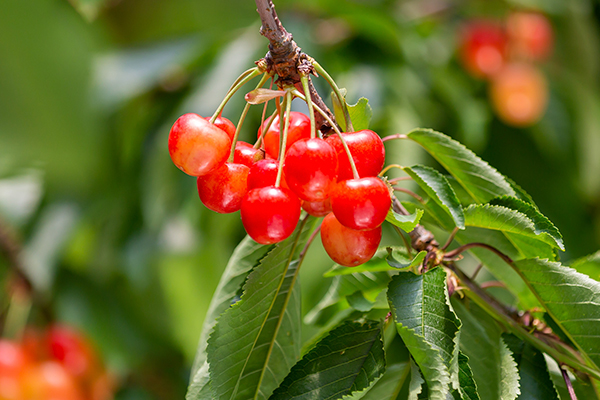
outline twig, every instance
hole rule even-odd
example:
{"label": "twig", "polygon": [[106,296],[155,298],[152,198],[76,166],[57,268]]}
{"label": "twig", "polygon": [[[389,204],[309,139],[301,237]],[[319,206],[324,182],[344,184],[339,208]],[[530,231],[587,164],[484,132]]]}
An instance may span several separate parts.
{"label": "twig", "polygon": [[444,257],[445,260],[450,260],[465,251],[472,248],[479,247],[484,248],[491,251],[497,255],[501,258],[507,263],[512,266],[514,261],[509,257],[494,247],[484,243],[472,242],[474,243],[469,243],[458,248],[445,254]]}
{"label": "twig", "polygon": [[577,400],[577,397],[574,390],[572,383],[568,374],[567,370],[561,365],[560,369],[568,391],[570,396],[571,400]]}

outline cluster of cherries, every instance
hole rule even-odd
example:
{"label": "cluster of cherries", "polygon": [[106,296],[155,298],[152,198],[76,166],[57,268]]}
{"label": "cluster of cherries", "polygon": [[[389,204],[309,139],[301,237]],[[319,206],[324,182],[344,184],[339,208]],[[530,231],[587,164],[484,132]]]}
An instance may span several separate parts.
{"label": "cluster of cherries", "polygon": [[28,328],[22,340],[16,341],[0,338],[0,400],[109,400],[113,398],[114,388],[114,380],[104,367],[89,341],[78,332],[64,325],[52,325],[43,332]]}
{"label": "cluster of cherries", "polygon": [[538,121],[545,111],[548,99],[547,80],[536,64],[547,59],[552,52],[553,44],[553,31],[551,23],[542,13],[518,11],[510,14],[501,22],[483,19],[470,21],[465,25],[461,40],[460,56],[465,69],[474,77],[489,80],[489,94],[492,105],[499,118],[510,125],[519,127],[528,126]]}
{"label": "cluster of cherries", "polygon": [[[234,140],[236,128],[228,119],[218,116],[212,124],[208,119],[192,113],[184,114],[174,124],[169,135],[169,152],[175,165],[189,175],[196,176],[199,197],[207,208],[220,213],[230,213],[240,210],[243,225],[247,233],[258,243],[267,244],[279,242],[290,236],[298,224],[302,208],[310,215],[324,218],[321,227],[321,237],[325,250],[334,261],[344,266],[356,266],[368,261],[376,251],[382,238],[381,226],[391,205],[391,197],[389,185],[378,176],[385,162],[385,150],[382,140],[375,132],[368,130],[335,134],[324,139],[311,132],[310,117],[298,112],[290,112],[285,119],[289,119],[285,146],[282,142],[285,130],[277,115],[263,123],[258,132],[258,140],[256,145]],[[280,148],[285,148],[284,154],[280,154]]]}

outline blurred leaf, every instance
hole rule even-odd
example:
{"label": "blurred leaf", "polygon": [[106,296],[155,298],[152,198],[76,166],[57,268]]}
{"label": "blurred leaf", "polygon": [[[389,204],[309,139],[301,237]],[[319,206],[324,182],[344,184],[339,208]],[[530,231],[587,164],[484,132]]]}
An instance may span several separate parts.
{"label": "blurred leaf", "polygon": [[404,362],[402,363],[388,365],[384,374],[366,394],[360,399],[365,400],[396,400],[410,372],[410,362]]}
{"label": "blurred leaf", "polygon": [[43,187],[43,182],[42,177],[39,171],[33,171],[26,174],[0,179],[0,215],[10,223],[16,225],[24,225],[37,209],[42,199]]}
{"label": "blurred leaf", "polygon": [[573,263],[568,266],[572,268],[583,274],[587,275],[591,278],[597,280],[595,281],[600,281],[600,251],[586,257],[584,257],[574,261]]}
{"label": "blurred leaf", "polygon": [[464,216],[462,208],[458,199],[454,191],[445,177],[435,169],[420,165],[416,165],[411,167],[403,167],[404,171],[425,191],[428,196],[445,210],[453,219],[456,227],[464,230]]}
{"label": "blurred leaf", "polygon": [[418,209],[412,214],[407,216],[399,214],[394,211],[390,209],[386,217],[386,221],[403,230],[404,232],[409,233],[415,229],[424,213],[422,209]]}
{"label": "blurred leaf", "polygon": [[368,321],[362,324],[355,322],[347,322],[332,331],[323,339],[296,364],[282,383],[273,393],[269,400],[286,399],[314,399],[317,392],[320,399],[342,399],[346,395],[366,389],[382,376],[385,371],[385,356],[383,346],[380,322]]}
{"label": "blurred leaf", "polygon": [[90,22],[96,19],[101,10],[106,7],[109,2],[108,0],[69,0],[75,8],[86,20]]}
{"label": "blurred leaf", "polygon": [[409,132],[408,137],[421,145],[457,180],[476,202],[487,202],[493,198],[505,195],[514,196],[515,192],[503,176],[495,169],[462,144],[441,133],[428,129],[417,129]]}
{"label": "blurred leaf", "polygon": [[323,277],[331,277],[339,275],[347,275],[365,272],[371,272],[392,271],[396,270],[396,267],[391,267],[387,261],[390,252],[396,253],[396,257],[400,259],[400,262],[411,263],[411,257],[410,259],[404,248],[396,247],[387,247],[385,248],[381,247],[371,259],[367,262],[358,266],[350,268],[337,264],[323,274]]}

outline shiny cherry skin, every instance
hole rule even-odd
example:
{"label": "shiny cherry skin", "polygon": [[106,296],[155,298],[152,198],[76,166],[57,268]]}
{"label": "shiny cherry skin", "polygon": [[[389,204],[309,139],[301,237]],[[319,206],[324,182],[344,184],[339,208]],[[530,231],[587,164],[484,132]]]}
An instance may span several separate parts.
{"label": "shiny cherry skin", "polygon": [[227,162],[216,170],[206,175],[197,178],[197,187],[200,199],[205,206],[213,211],[220,213],[231,213],[240,209],[242,200],[248,191],[248,174],[250,169],[247,165]]}
{"label": "shiny cherry skin", "polygon": [[328,198],[322,201],[302,201],[302,209],[306,211],[310,215],[316,217],[324,217],[332,211],[331,205],[330,198]]}
{"label": "shiny cherry skin", "polygon": [[234,162],[239,164],[243,164],[249,167],[251,167],[255,162],[264,158],[264,154],[262,150],[256,149],[251,144],[241,141],[237,141],[234,153]]}
{"label": "shiny cherry skin", "polygon": [[195,176],[201,176],[206,174],[224,164],[228,157],[230,151],[231,141],[228,135],[221,129],[211,124],[205,119],[196,114],[188,113],[178,118],[171,129],[168,142],[169,153],[175,165],[188,175]]}
{"label": "shiny cherry skin", "polygon": [[488,20],[477,20],[471,22],[464,27],[461,40],[460,57],[463,64],[467,71],[473,76],[479,78],[488,78],[499,72],[505,64],[507,57],[507,39],[506,34],[502,26],[494,21]]}
{"label": "shiny cherry skin", "polygon": [[534,66],[527,63],[514,63],[506,66],[491,82],[489,89],[492,105],[498,117],[508,125],[519,127],[524,127],[532,125],[541,119],[545,111],[548,100],[548,90],[545,76]]}
{"label": "shiny cherry skin", "polygon": [[[293,143],[303,138],[310,138],[310,121],[309,117],[302,113],[292,111],[290,114],[290,119],[286,147],[288,150]],[[273,158],[278,158],[280,145],[280,129],[279,116],[276,116],[266,133],[263,141],[265,150],[267,155]],[[258,132],[258,136],[262,135],[263,128],[261,127]],[[268,125],[268,120],[264,122],[264,126]]]}
{"label": "shiny cherry skin", "polygon": [[301,139],[292,144],[286,156],[283,167],[287,183],[289,187],[300,199],[308,201],[322,201],[329,197],[330,191],[337,181],[337,175],[338,165],[336,149],[323,139],[315,138],[310,139]]}
{"label": "shiny cherry skin", "polygon": [[[356,132],[342,133],[342,136],[347,144],[356,166],[359,177],[376,176],[382,169],[385,162],[385,150],[383,142],[377,133],[370,130],[362,130]],[[334,147],[337,153],[339,166],[338,173],[338,181],[352,179],[353,175],[350,163],[338,134],[333,134],[325,140]]]}
{"label": "shiny cherry skin", "polygon": [[363,264],[371,259],[376,252],[381,241],[382,235],[382,228],[380,226],[372,230],[360,231],[348,228],[344,226],[336,219],[334,214],[330,212],[323,220],[321,227],[321,239],[325,250],[331,259],[338,264],[349,267],[354,267]]}
{"label": "shiny cherry skin", "polygon": [[[261,187],[270,186],[274,186],[276,182],[277,173],[279,166],[279,161],[272,159],[263,159],[254,163],[250,169],[248,177],[248,186],[249,190]],[[289,189],[285,179],[285,173],[281,178],[280,186],[284,188]]]}
{"label": "shiny cherry skin", "polygon": [[376,177],[366,177],[364,178],[346,180],[338,183],[334,188],[331,195],[331,203],[333,212],[340,223],[349,228],[357,230],[370,230],[374,229],[382,224],[386,217],[391,204],[391,197],[388,187],[383,181]]}
{"label": "shiny cherry skin", "polygon": [[520,58],[534,60],[541,60],[545,59],[551,54],[554,40],[553,29],[551,24],[547,17],[542,14],[533,12],[514,12],[507,17],[507,32],[510,43],[511,51],[516,56]]}
{"label": "shiny cherry skin", "polygon": [[[233,140],[235,135],[236,127],[230,120],[224,117],[220,116],[215,119],[214,125],[216,126],[225,132],[229,137],[232,142]],[[205,118],[208,122],[211,118],[212,117],[205,117]]]}
{"label": "shiny cherry skin", "polygon": [[250,190],[247,195],[242,201],[241,212],[242,223],[250,237],[260,244],[270,244],[279,242],[290,236],[293,232],[299,220],[300,214],[300,201],[291,190],[273,186],[268,186]]}

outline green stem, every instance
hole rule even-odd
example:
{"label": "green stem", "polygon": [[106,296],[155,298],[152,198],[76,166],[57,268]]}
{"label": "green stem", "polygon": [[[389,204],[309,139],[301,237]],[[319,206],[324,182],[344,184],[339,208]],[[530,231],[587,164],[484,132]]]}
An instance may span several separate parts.
{"label": "green stem", "polygon": [[321,65],[317,61],[312,60],[312,64],[315,69],[330,85],[339,101],[341,106],[344,113],[344,118],[346,122],[346,132],[353,132],[354,130],[348,110],[346,101],[340,90],[337,85],[333,79]]}
{"label": "green stem", "polygon": [[255,77],[263,73],[257,66],[245,72],[240,76],[236,82],[229,90],[227,94],[215,112],[211,117],[209,122],[214,124],[215,120],[221,113],[223,109],[227,103],[231,98],[240,88],[251,80]]}
{"label": "green stem", "polygon": [[311,128],[311,138],[316,138],[316,127],[314,115],[313,104],[311,97],[310,99],[309,89],[308,76],[304,74],[301,74],[301,81],[302,85],[306,98],[306,103],[308,107],[309,116],[310,120]]}
{"label": "green stem", "polygon": [[[279,187],[281,182],[283,167],[283,163],[285,158],[285,154],[287,143],[287,138],[289,126],[291,109],[292,98],[292,94],[291,90],[288,90],[285,97],[285,102],[286,107],[284,117],[285,116],[283,133],[280,137],[280,140],[279,165],[275,185],[275,187]],[[280,119],[281,122],[281,116]]]}

